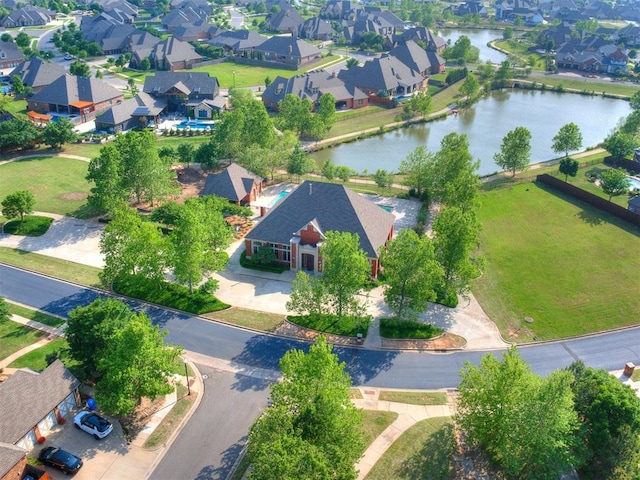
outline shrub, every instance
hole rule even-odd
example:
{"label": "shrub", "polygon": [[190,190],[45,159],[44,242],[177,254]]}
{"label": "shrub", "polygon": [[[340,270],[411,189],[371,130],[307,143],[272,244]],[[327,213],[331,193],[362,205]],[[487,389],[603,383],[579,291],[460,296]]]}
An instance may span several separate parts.
{"label": "shrub", "polygon": [[419,322],[399,320],[392,318],[382,318],[380,325],[380,335],[385,338],[406,339],[429,339],[442,334],[443,330],[431,324],[419,323]]}

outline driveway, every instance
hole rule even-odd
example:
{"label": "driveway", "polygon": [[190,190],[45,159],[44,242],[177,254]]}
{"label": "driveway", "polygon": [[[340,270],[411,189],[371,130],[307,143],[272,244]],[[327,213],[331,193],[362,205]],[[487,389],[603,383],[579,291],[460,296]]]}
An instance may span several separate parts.
{"label": "driveway", "polygon": [[[59,425],[47,435],[45,443],[41,446],[36,446],[31,454],[36,457],[41,449],[50,446],[59,447],[81,458],[85,464],[74,477],[77,480],[136,480],[143,479],[157,456],[155,452],[130,445],[125,441],[120,425],[114,421],[114,430],[109,436],[101,440],[97,440],[88,434],[75,428],[71,416],[69,416],[65,425]],[[50,467],[45,468],[52,480],[60,480],[68,477],[58,470]],[[127,455],[135,451],[135,455]]]}

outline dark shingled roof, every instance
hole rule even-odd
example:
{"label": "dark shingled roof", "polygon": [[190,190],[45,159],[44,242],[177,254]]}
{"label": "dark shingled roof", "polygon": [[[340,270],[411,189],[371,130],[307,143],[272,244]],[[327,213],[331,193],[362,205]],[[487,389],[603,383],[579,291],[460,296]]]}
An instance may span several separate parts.
{"label": "dark shingled roof", "polygon": [[25,457],[27,452],[23,449],[17,446],[11,444],[5,443],[0,442],[0,478],[4,478],[4,474],[5,475],[21,460]]}
{"label": "dark shingled roof", "polygon": [[210,77],[208,72],[174,72],[158,71],[155,76],[146,76],[143,91],[153,95],[162,94],[170,90],[171,88],[180,84],[180,88],[187,88],[187,93],[189,93],[198,87],[200,95],[216,95],[218,92],[218,81],[216,77]]}
{"label": "dark shingled roof", "polygon": [[9,75],[11,79],[15,75],[19,75],[24,84],[37,89],[37,88],[45,86],[51,83],[58,78],[66,74],[66,70],[62,65],[51,62],[45,62],[41,59],[37,57],[33,57],[18,65]]}
{"label": "dark shingled roof", "polygon": [[380,248],[385,244],[394,224],[395,216],[358,194],[340,184],[304,181],[297,189],[287,196],[246,236],[250,239],[283,244],[288,244],[293,234],[313,221],[323,232],[334,231],[357,233],[360,241],[360,246],[369,258],[378,258]]}
{"label": "dark shingled roof", "polygon": [[40,374],[20,369],[0,385],[0,442],[15,444],[32,428],[79,386],[79,382],[64,365],[60,360],[56,360]]}
{"label": "dark shingled roof", "polygon": [[81,101],[88,101],[94,103],[100,103],[114,98],[122,97],[122,93],[102,80],[91,78],[66,75],[57,79],[52,83],[31,97],[28,101],[62,105],[69,105],[74,102]]}
{"label": "dark shingled roof", "polygon": [[225,170],[217,174],[209,174],[206,179],[204,188],[199,195],[214,195],[237,202],[243,199],[251,190],[254,183],[260,183],[264,180],[257,175],[247,170],[241,166],[235,163],[231,163]]}

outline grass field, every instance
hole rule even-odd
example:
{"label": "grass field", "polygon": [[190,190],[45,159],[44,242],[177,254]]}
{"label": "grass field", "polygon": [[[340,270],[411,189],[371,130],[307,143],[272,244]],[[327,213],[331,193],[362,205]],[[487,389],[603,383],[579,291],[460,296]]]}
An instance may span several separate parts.
{"label": "grass field", "polygon": [[87,162],[59,157],[36,157],[13,162],[0,166],[0,191],[3,195],[20,190],[29,190],[34,194],[36,201],[34,210],[74,216],[84,218],[96,213],[83,208],[86,204],[86,197],[89,193],[90,185],[85,179],[87,171]]}
{"label": "grass field", "polygon": [[[483,227],[480,244],[487,263],[484,275],[474,283],[472,290],[491,319],[496,322],[506,340],[521,342],[561,338],[635,324],[640,316],[638,293],[640,289],[640,257],[636,253],[640,244],[640,230],[589,206],[561,196],[552,190],[529,183],[482,193],[479,218]],[[525,317],[532,317],[534,323],[524,323]]]}
{"label": "grass field", "polygon": [[25,347],[30,345],[45,337],[45,333],[24,326],[11,320],[0,320],[0,359],[3,359]]}
{"label": "grass field", "polygon": [[35,310],[23,307],[12,303],[8,303],[9,311],[10,313],[54,327],[58,327],[66,321],[64,319],[57,317]]}
{"label": "grass field", "polygon": [[402,434],[383,455],[366,477],[366,480],[444,480],[449,478],[453,465],[453,456],[455,452],[455,441],[450,417],[436,417],[427,419],[417,423]]}
{"label": "grass field", "polygon": [[22,356],[9,365],[10,368],[29,368],[36,371],[42,371],[47,367],[46,356],[51,353],[58,352],[60,358],[68,369],[73,373],[78,364],[68,355],[68,345],[66,339],[59,338]]}

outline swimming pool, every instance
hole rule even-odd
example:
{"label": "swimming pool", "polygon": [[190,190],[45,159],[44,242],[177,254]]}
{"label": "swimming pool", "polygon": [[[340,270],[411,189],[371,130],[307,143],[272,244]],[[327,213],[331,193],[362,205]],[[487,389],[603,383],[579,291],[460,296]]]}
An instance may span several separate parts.
{"label": "swimming pool", "polygon": [[275,199],[270,202],[269,207],[270,208],[275,206],[279,201],[285,197],[288,193],[287,191],[282,191]]}
{"label": "swimming pool", "polygon": [[214,122],[210,121],[194,120],[189,120],[187,121],[183,121],[176,125],[176,128],[180,130],[184,129],[203,130],[209,129],[213,129],[215,126]]}
{"label": "swimming pool", "polygon": [[629,180],[630,184],[629,190],[632,191],[636,190],[640,190],[640,179],[639,179],[635,177],[628,176],[627,179]]}

